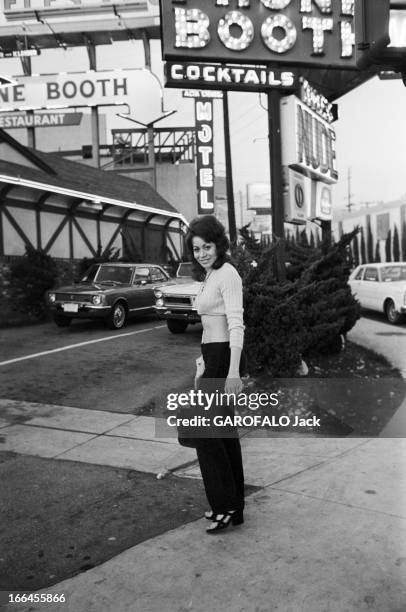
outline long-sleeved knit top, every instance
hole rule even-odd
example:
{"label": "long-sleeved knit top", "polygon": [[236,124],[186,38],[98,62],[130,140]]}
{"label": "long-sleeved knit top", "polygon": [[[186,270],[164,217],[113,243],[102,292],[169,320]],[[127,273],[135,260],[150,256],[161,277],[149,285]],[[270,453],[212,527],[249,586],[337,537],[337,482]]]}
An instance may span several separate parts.
{"label": "long-sleeved knit top", "polygon": [[[229,334],[229,340],[230,346],[243,347],[244,334],[242,282],[237,270],[230,264],[226,262],[218,269],[213,269],[208,275],[196,299],[197,313],[201,315],[225,317]],[[203,329],[202,343],[205,343],[205,334]]]}

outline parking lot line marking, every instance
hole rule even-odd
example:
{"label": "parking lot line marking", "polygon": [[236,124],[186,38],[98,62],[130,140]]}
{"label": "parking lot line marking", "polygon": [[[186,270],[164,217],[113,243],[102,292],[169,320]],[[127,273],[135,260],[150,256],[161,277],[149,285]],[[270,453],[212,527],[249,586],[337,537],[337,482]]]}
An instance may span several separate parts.
{"label": "parking lot line marking", "polygon": [[28,355],[21,357],[1,362],[0,361],[0,366],[4,366],[19,362],[24,360],[31,359],[51,354],[76,348],[84,346],[91,344],[96,343],[112,340],[123,337],[134,335],[161,328],[166,326],[164,325],[160,325],[152,328],[148,328],[131,332],[128,332],[102,338],[74,344],[33,354]]}

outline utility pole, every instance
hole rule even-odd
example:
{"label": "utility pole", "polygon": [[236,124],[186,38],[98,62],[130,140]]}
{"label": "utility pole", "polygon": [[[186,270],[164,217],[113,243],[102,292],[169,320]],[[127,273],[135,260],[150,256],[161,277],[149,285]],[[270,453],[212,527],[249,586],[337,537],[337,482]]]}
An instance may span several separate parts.
{"label": "utility pole", "polygon": [[235,214],[235,208],[233,188],[232,162],[231,153],[230,127],[229,120],[228,91],[224,91],[223,98],[223,111],[224,133],[225,153],[226,175],[227,199],[228,217],[230,240],[231,245],[236,244],[237,240],[237,232]]}
{"label": "utility pole", "polygon": [[[99,117],[98,106],[91,106],[91,122],[92,144],[93,159],[95,160],[95,166],[100,169],[100,136]],[[84,40],[88,55],[90,71],[91,70],[97,71],[96,47],[92,40],[84,35]]]}
{"label": "utility pole", "polygon": [[281,123],[280,118],[280,105],[281,95],[278,90],[272,90],[267,94],[268,100],[269,145],[271,188],[272,231],[278,242],[278,246],[276,250],[276,263],[278,280],[282,281],[286,280],[285,257],[284,211],[283,194],[282,169]]}

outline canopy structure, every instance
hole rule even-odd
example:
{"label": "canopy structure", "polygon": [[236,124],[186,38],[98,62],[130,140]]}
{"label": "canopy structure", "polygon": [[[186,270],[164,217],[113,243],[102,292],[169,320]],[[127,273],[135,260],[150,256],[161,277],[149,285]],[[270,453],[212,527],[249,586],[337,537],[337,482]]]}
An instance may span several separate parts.
{"label": "canopy structure", "polygon": [[4,131],[0,129],[0,255],[22,255],[26,246],[38,248],[58,257],[73,258],[90,257],[116,246],[122,248],[121,237],[124,233],[136,249],[139,256],[150,261],[163,261],[169,251],[174,259],[181,258],[182,232],[188,221],[147,183],[125,177],[115,172],[105,171],[65,159],[55,154],[36,151],[23,146]]}

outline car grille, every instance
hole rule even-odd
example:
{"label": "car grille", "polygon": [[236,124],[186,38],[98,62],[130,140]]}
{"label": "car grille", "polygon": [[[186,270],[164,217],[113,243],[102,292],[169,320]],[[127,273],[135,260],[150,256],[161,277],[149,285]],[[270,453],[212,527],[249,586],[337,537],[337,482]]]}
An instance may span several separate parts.
{"label": "car grille", "polygon": [[192,304],[192,299],[189,297],[173,297],[165,296],[164,299],[164,303],[169,306],[174,305],[182,305],[182,306],[186,305],[191,306]]}
{"label": "car grille", "polygon": [[90,304],[92,296],[88,295],[81,294],[61,293],[56,293],[56,300],[58,301],[69,302],[89,302]]}

